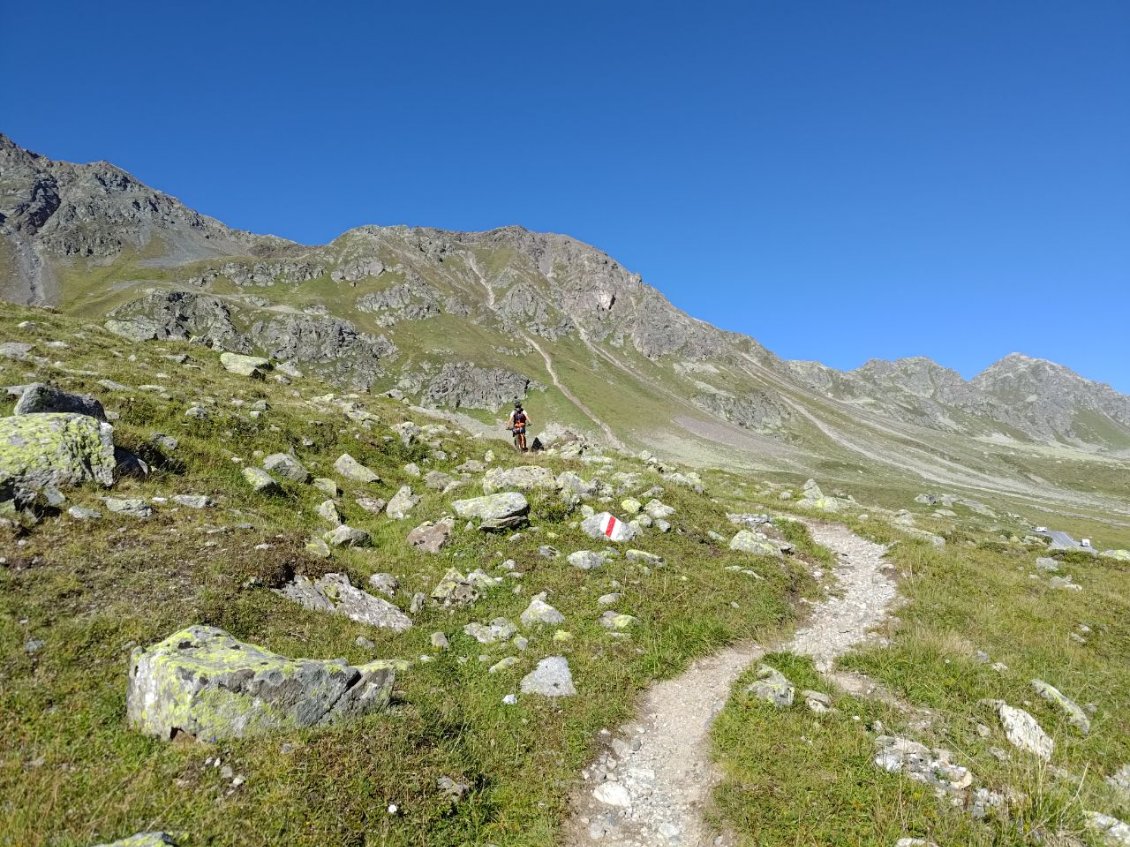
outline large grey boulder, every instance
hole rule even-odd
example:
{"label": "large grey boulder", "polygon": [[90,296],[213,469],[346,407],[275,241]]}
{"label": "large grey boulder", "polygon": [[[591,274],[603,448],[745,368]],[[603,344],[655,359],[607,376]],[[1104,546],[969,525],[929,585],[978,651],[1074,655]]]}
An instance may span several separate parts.
{"label": "large grey boulder", "polygon": [[395,674],[385,661],[354,667],[341,660],[292,659],[240,641],[221,629],[195,624],[154,645],[133,650],[126,701],[128,724],[145,734],[167,740],[182,734],[207,742],[326,724],[387,707]]}
{"label": "large grey boulder", "polygon": [[101,421],[106,421],[105,411],[100,401],[92,396],[69,393],[44,383],[33,383],[24,390],[13,411],[13,415],[21,415],[47,413],[71,413],[89,416]]}
{"label": "large grey boulder", "polygon": [[540,466],[533,465],[508,468],[491,468],[485,475],[483,481],[483,489],[486,494],[492,494],[503,490],[516,489],[520,491],[527,491],[536,489],[553,490],[557,489],[557,482],[553,473],[550,469]]}
{"label": "large grey boulder", "polygon": [[548,697],[557,697],[572,696],[576,694],[567,658],[560,656],[551,656],[540,661],[534,671],[528,674],[521,680],[520,691],[525,694],[536,694]]}
{"label": "large grey boulder", "polygon": [[381,483],[381,477],[349,454],[342,454],[334,463],[335,470],[344,477],[353,481],[369,484]]}
{"label": "large grey boulder", "polygon": [[116,464],[112,427],[89,416],[72,413],[47,413],[0,418],[0,500],[33,498],[41,491],[75,486],[91,480],[108,488],[113,483]]}
{"label": "large grey boulder", "polygon": [[413,627],[411,619],[393,604],[353,586],[346,574],[328,573],[314,581],[300,575],[276,592],[310,609],[342,615],[360,623],[401,632]]}
{"label": "large grey boulder", "polygon": [[453,501],[452,507],[458,517],[466,519],[478,518],[483,521],[493,521],[523,517],[529,512],[529,504],[525,497],[519,492],[504,492],[468,499]]}
{"label": "large grey boulder", "polygon": [[306,483],[311,479],[311,475],[296,457],[287,453],[274,453],[263,459],[263,467],[269,471],[291,481],[299,483]]}

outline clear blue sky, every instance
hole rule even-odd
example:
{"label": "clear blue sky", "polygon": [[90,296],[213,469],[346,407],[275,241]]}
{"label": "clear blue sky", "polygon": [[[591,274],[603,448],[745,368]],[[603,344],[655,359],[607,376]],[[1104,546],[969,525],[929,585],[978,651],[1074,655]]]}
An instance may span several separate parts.
{"label": "clear blue sky", "polygon": [[1130,393],[1130,10],[1128,2],[823,2],[319,3],[93,3],[1,0],[0,13],[0,130],[41,153],[68,160],[107,159],[231,225],[318,243],[365,222],[481,230],[510,223],[574,235],[609,252],[695,316],[753,336],[781,355],[851,368],[872,357],[929,356],[969,376],[1011,350],[1051,358]]}

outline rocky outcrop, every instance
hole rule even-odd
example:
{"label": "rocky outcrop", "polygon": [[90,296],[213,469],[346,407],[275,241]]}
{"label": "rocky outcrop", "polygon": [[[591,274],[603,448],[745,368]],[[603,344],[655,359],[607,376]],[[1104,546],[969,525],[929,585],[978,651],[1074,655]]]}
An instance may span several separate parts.
{"label": "rocky outcrop", "polygon": [[781,429],[794,416],[789,407],[767,392],[761,391],[754,391],[738,396],[723,391],[702,391],[690,397],[696,406],[714,415],[744,428],[763,433],[771,433]]}
{"label": "rocky outcrop", "polygon": [[530,377],[499,367],[480,367],[466,362],[444,363],[438,373],[427,378],[421,389],[421,404],[427,406],[445,406],[453,408],[468,408],[495,411],[517,399],[525,398],[534,385]]}
{"label": "rocky outcrop", "polygon": [[13,415],[21,415],[45,413],[71,413],[89,416],[101,421],[107,421],[102,403],[95,397],[70,393],[44,383],[32,383],[24,389],[13,411]]}
{"label": "rocky outcrop", "polygon": [[128,723],[145,734],[167,740],[183,735],[209,742],[331,723],[387,707],[395,674],[383,661],[355,667],[342,660],[291,659],[237,640],[222,630],[207,626],[191,626],[152,646],[133,650],[126,701]]}
{"label": "rocky outcrop", "polygon": [[231,310],[225,302],[217,297],[184,291],[152,291],[145,296],[116,308],[109,313],[106,327],[113,332],[134,340],[195,340],[220,349],[243,353],[251,352],[251,342],[237,327]]}

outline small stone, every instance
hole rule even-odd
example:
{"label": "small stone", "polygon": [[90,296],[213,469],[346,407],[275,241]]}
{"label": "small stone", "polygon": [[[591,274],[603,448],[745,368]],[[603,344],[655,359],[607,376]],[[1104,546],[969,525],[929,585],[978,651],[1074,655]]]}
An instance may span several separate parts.
{"label": "small stone", "polygon": [[565,616],[552,606],[545,602],[545,593],[543,592],[533,597],[527,609],[521,614],[520,619],[523,626],[528,627],[544,625],[555,625],[565,622]]}
{"label": "small stone", "polygon": [[430,642],[432,647],[439,650],[448,650],[450,646],[449,640],[445,634],[445,633],[437,631],[432,633],[430,637]]}
{"label": "small stone", "polygon": [[242,469],[242,473],[244,478],[254,491],[258,493],[271,494],[280,493],[281,490],[277,482],[264,470],[260,468],[248,466]]}
{"label": "small stone", "polygon": [[340,487],[335,480],[323,477],[313,478],[312,485],[319,490],[331,497],[338,497],[341,493]]}
{"label": "small stone", "polygon": [[368,484],[374,484],[382,482],[380,476],[348,454],[342,454],[334,463],[335,470],[342,476],[353,481]]}
{"label": "small stone", "polygon": [[206,495],[173,495],[171,499],[175,503],[186,508],[197,509],[209,508],[214,504],[212,499]]}
{"label": "small stone", "polygon": [[125,498],[103,497],[102,500],[108,511],[118,514],[124,514],[132,517],[144,519],[152,516],[153,510],[144,500],[135,498]]}
{"label": "small stone", "polygon": [[96,520],[101,517],[101,513],[94,509],[81,506],[73,506],[68,509],[68,513],[74,520]]}
{"label": "small stone", "polygon": [[293,455],[286,453],[275,453],[265,457],[263,461],[263,467],[269,471],[288,480],[299,483],[306,483],[311,477],[308,471]]}
{"label": "small stone", "polygon": [[537,694],[548,697],[574,696],[576,693],[567,659],[561,656],[552,656],[540,661],[535,670],[522,679],[520,689],[522,693],[531,694]]}
{"label": "small stone", "polygon": [[512,667],[518,664],[518,658],[511,656],[502,659],[493,665],[488,670],[488,674],[493,674],[510,669]]}
{"label": "small stone", "polygon": [[1034,717],[1024,710],[1002,703],[996,708],[1007,738],[1014,747],[1029,752],[1046,761],[1050,760],[1054,747],[1054,742],[1044,731]]}
{"label": "small stone", "polygon": [[323,540],[332,547],[368,547],[371,543],[371,538],[368,532],[364,530],[347,526],[343,524],[322,536]]}
{"label": "small stone", "polygon": [[620,808],[629,808],[632,804],[632,798],[627,788],[618,782],[607,781],[600,784],[593,792],[594,798],[604,804]]}
{"label": "small stone", "polygon": [[414,494],[409,486],[402,486],[390,500],[386,508],[386,512],[389,517],[394,520],[401,520],[407,517],[409,513],[419,502],[420,498]]}
{"label": "small stone", "polygon": [[567,558],[568,563],[576,568],[584,570],[591,570],[601,567],[604,563],[604,558],[599,554],[591,551],[581,550],[570,554]]}
{"label": "small stone", "polygon": [[335,527],[342,523],[342,518],[334,501],[328,499],[319,504],[315,510],[318,516]]}

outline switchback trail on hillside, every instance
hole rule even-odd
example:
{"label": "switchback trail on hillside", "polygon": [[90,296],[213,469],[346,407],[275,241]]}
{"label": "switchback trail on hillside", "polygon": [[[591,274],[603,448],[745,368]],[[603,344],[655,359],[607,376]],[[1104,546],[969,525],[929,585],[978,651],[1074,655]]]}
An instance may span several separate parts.
{"label": "switchback trail on hillside", "polygon": [[635,719],[621,727],[606,750],[584,772],[585,779],[574,800],[574,817],[566,831],[565,843],[571,847],[597,843],[609,847],[651,847],[655,845],[702,847],[729,844],[725,835],[716,836],[702,818],[718,778],[711,761],[710,726],[728,699],[734,682],[746,667],[773,649],[811,656],[818,670],[827,671],[835,659],[868,638],[869,632],[884,620],[896,595],[895,585],[884,573],[886,548],[859,537],[842,525],[805,521],[817,543],[836,553],[836,593],[813,605],[809,619],[785,645],[740,644],[696,662],[681,676],[655,685],[645,695]]}

